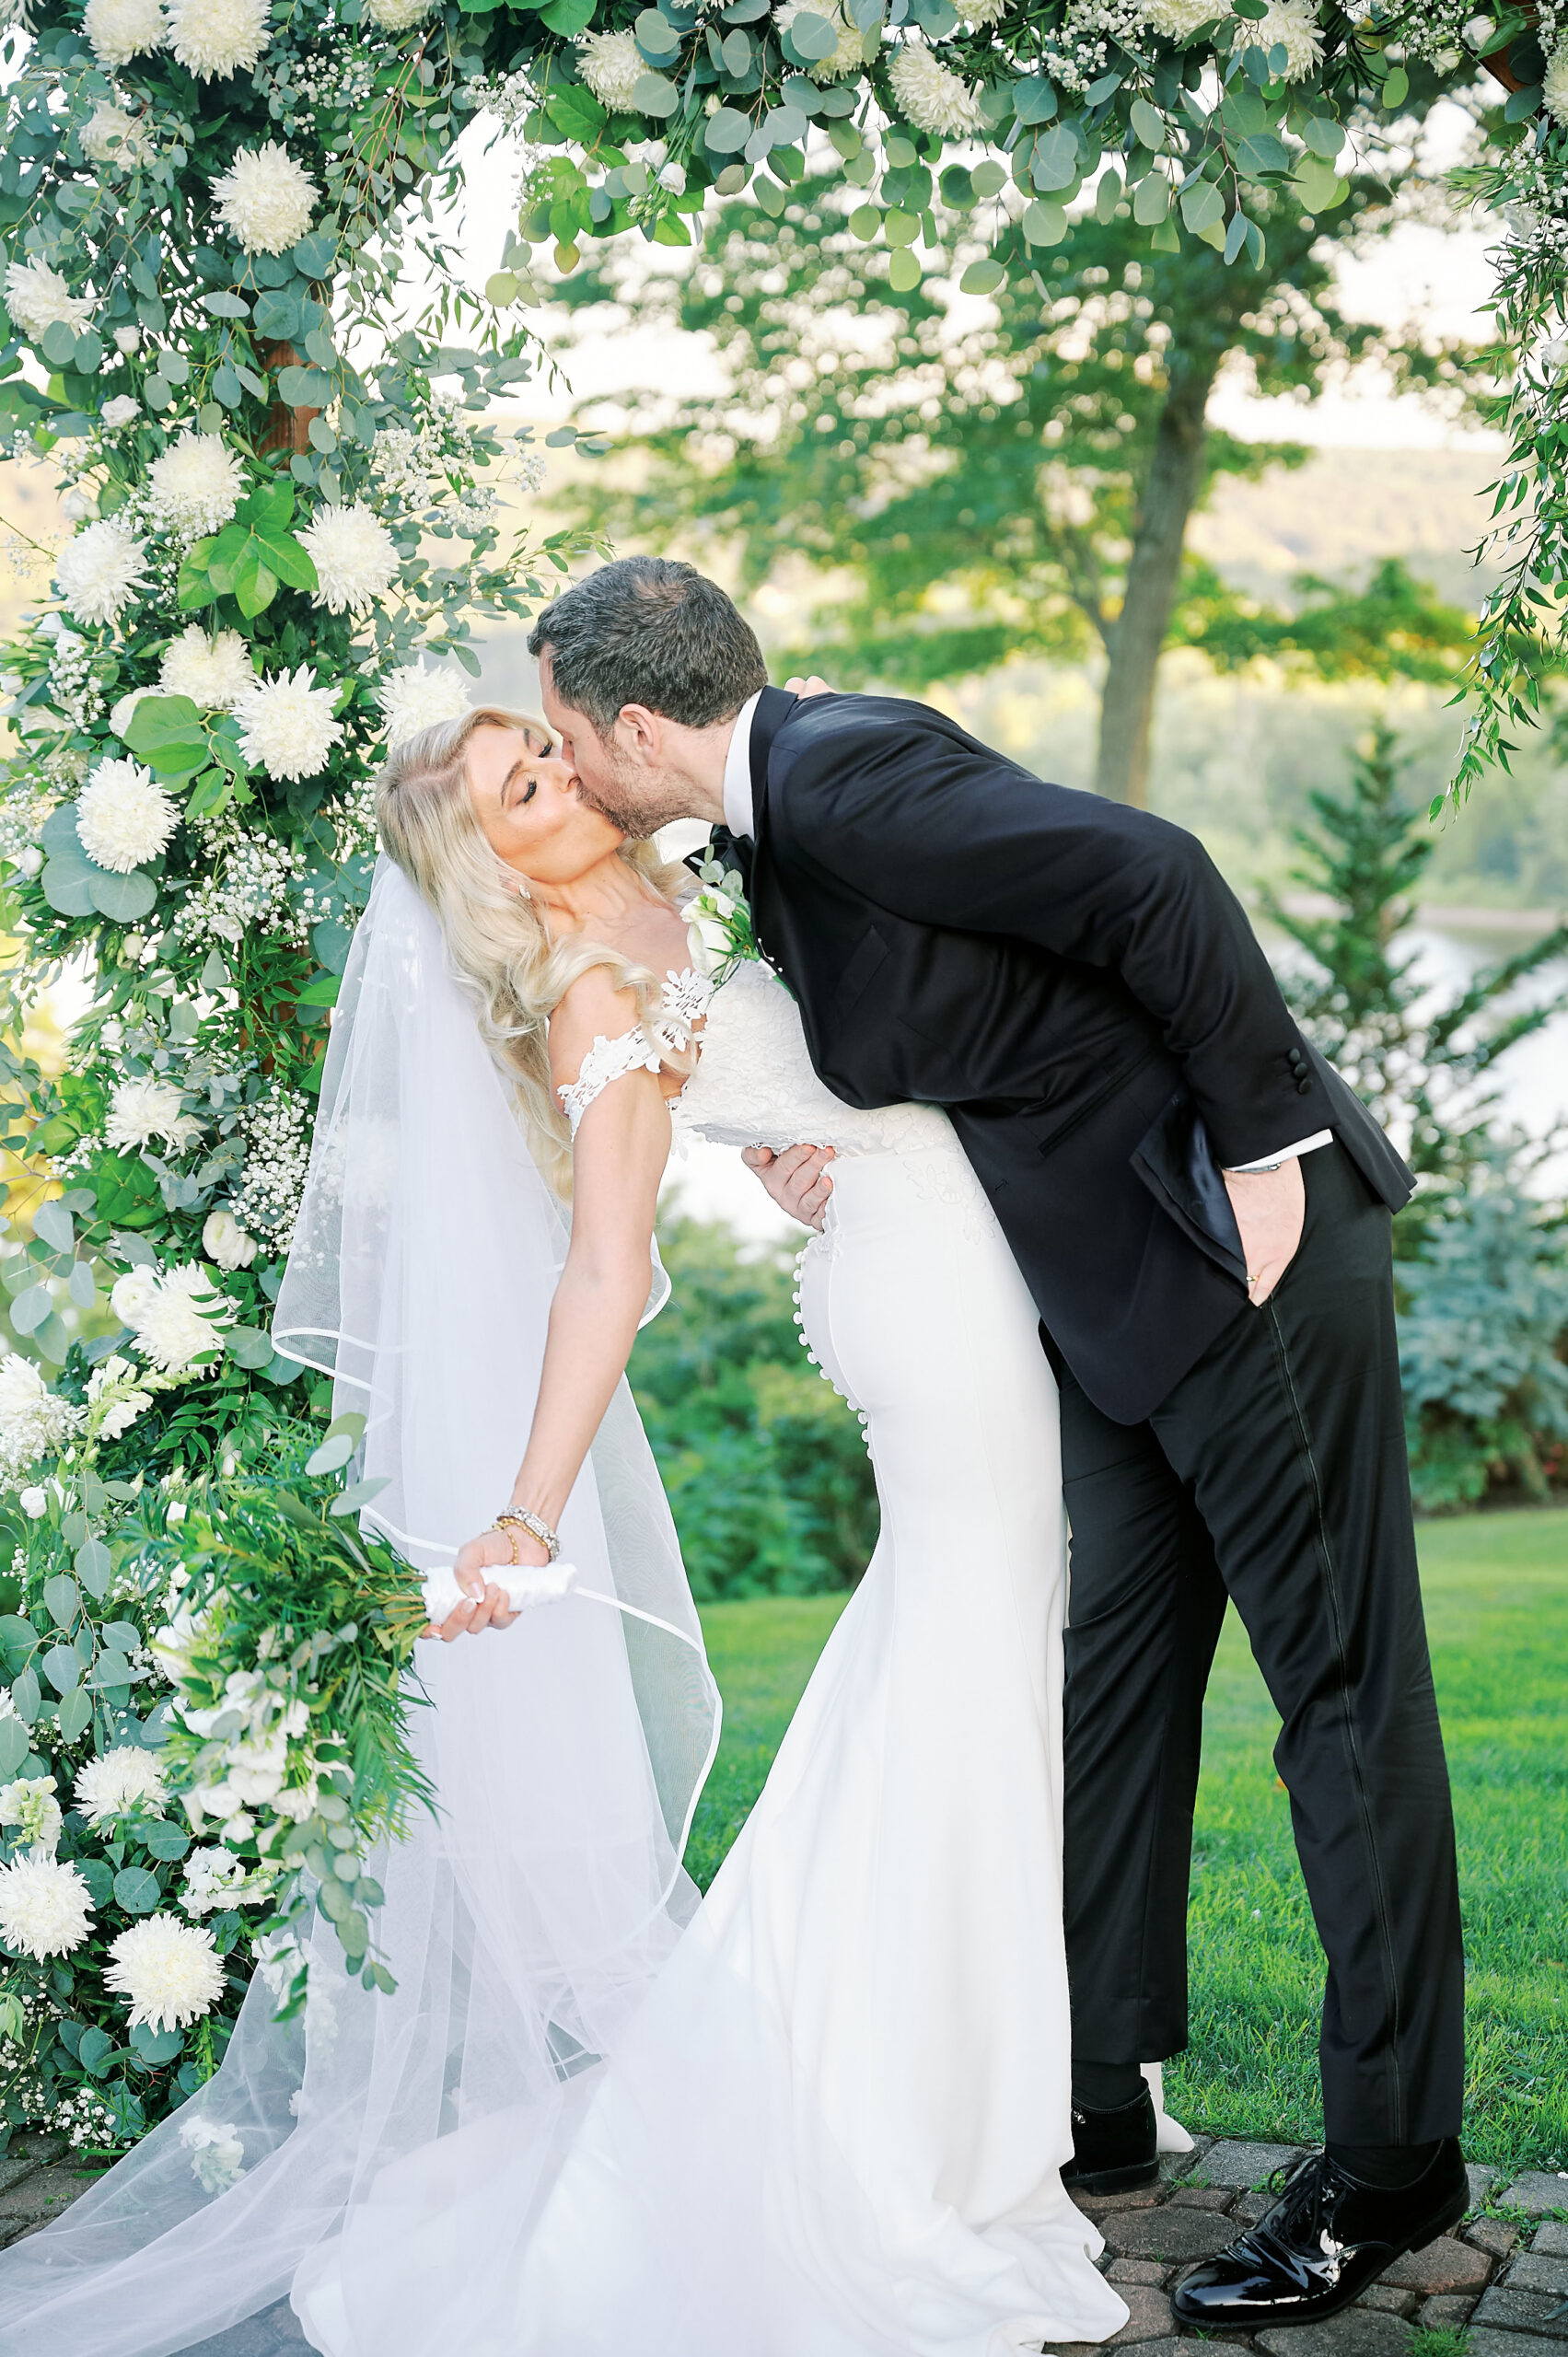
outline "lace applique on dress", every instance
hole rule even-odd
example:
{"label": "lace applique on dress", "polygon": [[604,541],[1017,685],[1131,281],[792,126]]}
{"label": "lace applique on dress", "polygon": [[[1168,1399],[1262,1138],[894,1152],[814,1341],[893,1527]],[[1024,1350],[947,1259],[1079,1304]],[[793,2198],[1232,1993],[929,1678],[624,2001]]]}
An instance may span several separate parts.
{"label": "lace applique on dress", "polygon": [[714,983],[691,967],[678,973],[671,970],[661,987],[659,1012],[651,1027],[639,1026],[619,1036],[598,1035],[583,1059],[576,1080],[560,1085],[558,1090],[573,1138],[587,1108],[617,1079],[638,1070],[658,1071],[670,1052],[684,1052],[707,1014],[714,993]]}
{"label": "lace applique on dress", "polygon": [[663,1060],[657,1049],[652,1046],[645,1031],[640,1026],[616,1038],[599,1034],[583,1057],[577,1079],[557,1087],[574,1139],[587,1109],[615,1080],[637,1070],[659,1071]]}

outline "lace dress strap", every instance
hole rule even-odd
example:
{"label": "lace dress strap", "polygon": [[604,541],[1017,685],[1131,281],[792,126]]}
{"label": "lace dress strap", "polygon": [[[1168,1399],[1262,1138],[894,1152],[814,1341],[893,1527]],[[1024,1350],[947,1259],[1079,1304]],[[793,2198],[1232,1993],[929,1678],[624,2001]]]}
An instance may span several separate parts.
{"label": "lace dress strap", "polygon": [[705,1018],[714,995],[714,983],[690,966],[679,972],[671,969],[661,987],[659,1014],[651,1029],[639,1026],[615,1038],[598,1035],[584,1057],[575,1081],[557,1087],[574,1137],[589,1105],[615,1080],[641,1069],[657,1073],[668,1054],[685,1052]]}
{"label": "lace dress strap", "polygon": [[640,1025],[626,1033],[612,1038],[599,1034],[583,1058],[577,1078],[557,1087],[574,1137],[588,1107],[616,1080],[638,1070],[660,1071],[662,1057]]}

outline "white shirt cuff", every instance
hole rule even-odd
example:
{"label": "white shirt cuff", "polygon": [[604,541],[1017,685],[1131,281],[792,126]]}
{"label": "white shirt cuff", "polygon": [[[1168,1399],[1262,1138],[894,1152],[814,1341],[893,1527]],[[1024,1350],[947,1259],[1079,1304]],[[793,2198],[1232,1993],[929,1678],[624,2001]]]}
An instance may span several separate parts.
{"label": "white shirt cuff", "polygon": [[1225,1167],[1229,1172],[1245,1175],[1267,1171],[1288,1160],[1293,1159],[1333,1143],[1334,1133],[1331,1129],[1323,1129],[1304,1139],[1247,1164]]}

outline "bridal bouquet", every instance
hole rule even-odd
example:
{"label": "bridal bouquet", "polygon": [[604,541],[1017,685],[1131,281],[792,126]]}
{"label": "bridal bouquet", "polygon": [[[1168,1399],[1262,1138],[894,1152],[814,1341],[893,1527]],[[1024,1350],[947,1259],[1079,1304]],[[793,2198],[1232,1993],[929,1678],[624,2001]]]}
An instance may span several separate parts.
{"label": "bridal bouquet", "polygon": [[303,1932],[318,1901],[336,1930],[349,1971],[389,1993],[396,1983],[373,1948],[372,1920],[384,1894],[366,1865],[371,1852],[433,1795],[408,1742],[406,1671],[428,1614],[419,1574],[386,1540],[358,1529],[358,1513],[380,1482],[334,1483],[363,1435],[363,1417],[341,1416],[308,1457],[269,1477],[249,1470],[193,1490],[179,1525],[145,1541],[135,1569],[147,1593],[160,1597],[164,1621],[150,1647],[174,1689],[162,1759],[167,1788],[199,1837],[216,1835],[227,1904],[238,1894],[267,1908],[257,1945],[261,1967],[291,2013],[307,1993]]}

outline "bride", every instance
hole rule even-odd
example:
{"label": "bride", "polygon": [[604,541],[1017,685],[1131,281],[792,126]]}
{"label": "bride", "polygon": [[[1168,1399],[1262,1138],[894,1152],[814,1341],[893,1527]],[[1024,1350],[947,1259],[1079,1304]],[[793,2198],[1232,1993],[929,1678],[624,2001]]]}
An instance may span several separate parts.
{"label": "bride", "polygon": [[[363,1472],[385,1484],[368,1514],[422,1567],[439,1628],[414,1728],[442,1806],[386,1856],[382,1938],[398,1993],[365,1996],[318,1929],[304,2023],[276,2024],[262,1967],[220,2073],[50,2231],[0,2258],[0,2346],[41,2357],[164,2357],[288,2294],[310,2345],[332,2357],[983,2357],[1113,2334],[1127,2311],[1094,2265],[1101,2243],[1060,2183],[1073,2147],[1061,1893],[1060,1653],[1065,1544],[1051,1383],[1034,1306],[945,1116],[930,1106],[850,1109],[815,1076],[789,993],[754,958],[712,960],[680,908],[691,881],[587,804],[539,726],[484,707],[401,747],[377,788],[383,859],[343,982],[308,1190],[274,1331],[368,1414]],[[801,1256],[799,1317],[813,1357],[865,1423],[883,1516],[877,1553],[833,1631],[756,1806],[701,1904],[678,1859],[717,1738],[717,1705],[665,1504],[622,1377],[636,1329],[666,1290],[651,1247],[656,1200],[674,1134],[781,1149],[808,1137],[835,1157],[826,1223]]]}

